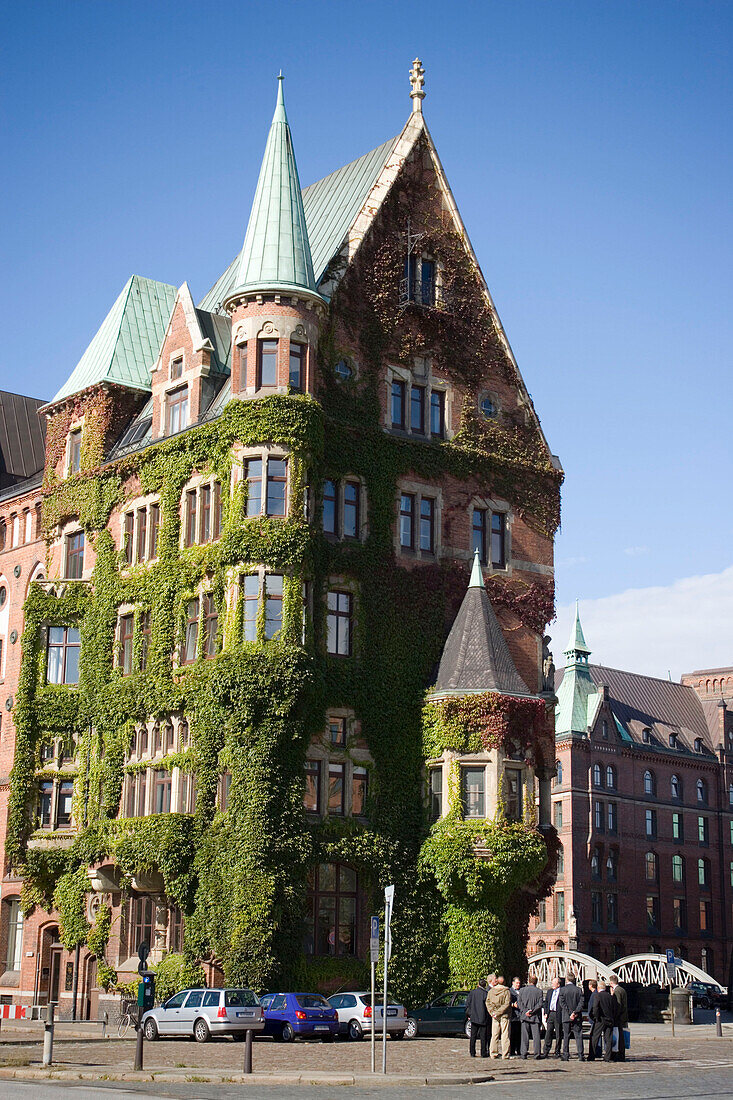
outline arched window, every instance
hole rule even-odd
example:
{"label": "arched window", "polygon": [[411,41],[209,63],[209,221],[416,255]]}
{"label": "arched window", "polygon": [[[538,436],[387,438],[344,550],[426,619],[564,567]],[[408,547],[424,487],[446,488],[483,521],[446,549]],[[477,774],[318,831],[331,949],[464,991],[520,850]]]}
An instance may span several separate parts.
{"label": "arched window", "polygon": [[565,947],[563,940],[557,940],[554,945],[554,949],[558,951],[564,951]]}
{"label": "arched window", "polygon": [[617,848],[610,848],[606,862],[606,868],[607,878],[609,882],[618,882],[618,862],[619,854]]}
{"label": "arched window", "polygon": [[560,846],[557,856],[557,863],[556,876],[558,879],[564,877],[564,849]]}
{"label": "arched window", "polygon": [[593,850],[591,856],[591,874],[594,879],[601,879],[601,872],[602,850],[601,846],[596,846]]}
{"label": "arched window", "polygon": [[654,796],[656,792],[656,784],[654,775],[651,771],[646,770],[643,777],[644,793],[648,795]]}
{"label": "arched window", "polygon": [[684,879],[684,861],[682,856],[676,853],[672,858],[672,878],[674,883],[683,883]]}
{"label": "arched window", "polygon": [[546,943],[542,940],[538,940],[536,946],[536,953],[546,952]]}
{"label": "arched window", "polygon": [[645,858],[645,876],[647,881],[656,881],[658,877],[658,858],[655,852],[647,852]]}
{"label": "arched window", "polygon": [[679,800],[682,796],[682,788],[680,779],[675,773],[670,780],[670,792],[673,799]]}
{"label": "arched window", "polygon": [[707,784],[705,780],[701,778],[697,782],[696,786],[698,803],[707,804],[708,799]]}
{"label": "arched window", "polygon": [[616,790],[616,769],[611,765],[606,766],[606,787],[611,790]]}
{"label": "arched window", "polygon": [[562,764],[559,760],[556,763],[556,769],[555,786],[561,786],[563,781],[563,773]]}
{"label": "arched window", "polygon": [[700,858],[698,861],[698,882],[699,886],[708,889],[710,888],[710,863],[708,859],[704,858]]}
{"label": "arched window", "polygon": [[309,875],[307,899],[306,920],[307,927],[305,944],[306,954],[323,956],[356,955],[357,901],[357,876],[354,870],[342,864],[332,863],[321,863],[312,869]]}
{"label": "arched window", "polygon": [[603,775],[601,765],[597,763],[593,765],[593,769],[592,773],[593,777],[593,785],[596,787],[603,787]]}

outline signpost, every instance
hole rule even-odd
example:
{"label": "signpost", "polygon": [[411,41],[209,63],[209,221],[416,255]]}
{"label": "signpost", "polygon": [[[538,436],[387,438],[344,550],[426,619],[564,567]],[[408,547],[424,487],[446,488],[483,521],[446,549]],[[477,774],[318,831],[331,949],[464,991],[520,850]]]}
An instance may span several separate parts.
{"label": "signpost", "polygon": [[[394,896],[394,885],[388,885],[385,889],[384,961],[383,1004],[382,1035],[383,1041],[382,1072],[386,1075],[386,1045],[387,995],[387,986],[388,964],[391,954],[391,924]],[[375,1021],[373,1019],[373,1028]]]}
{"label": "signpost", "polygon": [[375,1029],[376,1025],[375,1008],[375,970],[379,954],[379,916],[373,915],[370,919],[370,958],[371,980],[371,1014],[372,1018],[371,1041],[371,1072],[375,1073]]}
{"label": "signpost", "polygon": [[666,949],[666,963],[669,986],[669,993],[670,1015],[672,1032],[672,1036],[675,1036],[674,1007],[672,996],[673,985],[676,979],[676,959],[673,949]]}

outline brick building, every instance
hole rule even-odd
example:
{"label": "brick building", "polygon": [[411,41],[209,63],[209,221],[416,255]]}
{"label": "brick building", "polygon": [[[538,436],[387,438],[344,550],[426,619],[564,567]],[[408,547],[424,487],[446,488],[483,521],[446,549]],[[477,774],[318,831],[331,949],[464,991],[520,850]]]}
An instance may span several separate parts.
{"label": "brick building", "polygon": [[673,948],[676,952],[727,985],[733,939],[733,711],[730,707],[733,669],[718,669],[687,674],[677,683],[591,664],[578,613],[566,653],[566,666],[557,675],[556,737],[557,771],[552,792],[553,819],[564,847],[553,895],[541,904],[530,933],[530,953],[555,947],[574,948],[609,963],[625,955]]}
{"label": "brick building", "polygon": [[[439,893],[415,869],[430,820],[422,744],[423,700],[464,593],[474,552],[519,693],[544,715],[543,633],[553,607],[553,547],[562,478],[510,350],[422,114],[423,73],[418,61],[411,72],[412,112],[400,135],[301,191],[281,85],[242,250],[198,306],[189,289],[131,276],[77,365],[44,410],[47,441],[40,461],[0,494],[6,536],[0,567],[6,591],[0,827],[4,852],[0,926],[0,1000],[59,1004],[94,1016],[106,991],[135,974],[139,942],[148,941],[152,963],[183,949],[206,965],[207,977],[264,986],[289,979],[326,988],[363,980],[369,915],[385,882],[397,883],[394,979],[406,991],[439,992],[446,978]],[[529,743],[511,773],[532,785]],[[553,751],[540,776],[547,809]],[[486,782],[498,758],[479,754]],[[486,798],[481,815],[493,816],[496,799]],[[552,711],[542,733],[551,747]]]}

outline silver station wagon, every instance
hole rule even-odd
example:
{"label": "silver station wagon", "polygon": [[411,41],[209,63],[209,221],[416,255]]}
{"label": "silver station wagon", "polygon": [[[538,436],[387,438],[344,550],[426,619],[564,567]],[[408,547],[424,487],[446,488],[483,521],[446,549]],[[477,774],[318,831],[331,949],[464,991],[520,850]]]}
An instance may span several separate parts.
{"label": "silver station wagon", "polygon": [[229,1035],[236,1039],[244,1039],[247,1031],[261,1032],[265,1028],[264,1011],[257,997],[251,990],[239,988],[198,989],[185,989],[175,994],[159,1007],[145,1012],[141,1021],[146,1041],[152,1041],[164,1037],[194,1038],[198,1042],[204,1043],[214,1036]]}

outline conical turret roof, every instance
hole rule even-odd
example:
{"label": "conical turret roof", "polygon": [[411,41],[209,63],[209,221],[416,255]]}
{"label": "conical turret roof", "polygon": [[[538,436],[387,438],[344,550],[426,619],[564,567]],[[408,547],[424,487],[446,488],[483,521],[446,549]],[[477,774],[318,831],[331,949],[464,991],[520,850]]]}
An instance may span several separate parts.
{"label": "conical turret roof", "polygon": [[484,584],[479,558],[475,554],[470,583],[444,648],[433,693],[457,694],[490,691],[511,695],[529,696],[530,692],[517,671],[502,631],[492,607]]}
{"label": "conical turret roof", "polygon": [[283,93],[283,78],[280,74],[276,107],[268,137],[232,296],[241,292],[263,291],[307,291],[317,294],[303,203],[291,133],[285,109]]}
{"label": "conical turret roof", "polygon": [[585,660],[592,653],[586,643],[580,620],[578,602],[576,599],[575,616],[568,644],[565,650],[565,654],[570,657],[580,656],[585,655]]}

